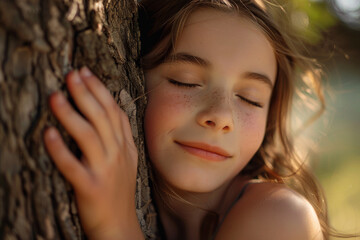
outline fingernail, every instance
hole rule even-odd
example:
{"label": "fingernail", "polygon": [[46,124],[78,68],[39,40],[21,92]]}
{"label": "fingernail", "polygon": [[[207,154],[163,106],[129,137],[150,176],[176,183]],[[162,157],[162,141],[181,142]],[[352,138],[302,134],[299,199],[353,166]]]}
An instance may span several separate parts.
{"label": "fingernail", "polygon": [[56,95],[54,96],[57,104],[63,104],[65,101],[65,99],[63,95],[59,92],[54,94]]}
{"label": "fingernail", "polygon": [[76,69],[76,71],[74,71],[71,77],[72,81],[77,84],[80,84],[82,81],[80,77],[79,73]]}
{"label": "fingernail", "polygon": [[49,99],[50,107],[52,108],[57,106],[58,107],[59,107],[65,104],[66,100],[63,94],[59,92],[55,92],[57,93],[53,93],[50,97]]}
{"label": "fingernail", "polygon": [[53,140],[57,139],[58,136],[56,130],[52,127],[46,130],[46,138],[49,140]]}
{"label": "fingernail", "polygon": [[80,71],[81,76],[84,77],[89,77],[93,76],[92,72],[85,66],[86,67],[82,67]]}

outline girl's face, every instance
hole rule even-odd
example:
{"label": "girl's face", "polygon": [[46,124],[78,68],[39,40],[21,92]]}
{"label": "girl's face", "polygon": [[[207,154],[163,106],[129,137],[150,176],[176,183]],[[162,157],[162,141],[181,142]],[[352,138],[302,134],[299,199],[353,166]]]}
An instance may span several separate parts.
{"label": "girl's face", "polygon": [[153,165],[158,173],[172,186],[178,189],[193,192],[210,192],[228,182],[240,172],[260,147],[264,136],[272,89],[275,82],[277,67],[274,51],[270,43],[260,29],[254,24],[249,21],[234,14],[225,13],[211,9],[200,9],[191,14],[178,41],[173,54],[173,60],[164,63],[145,73],[148,103],[145,115],[145,131],[148,150]]}

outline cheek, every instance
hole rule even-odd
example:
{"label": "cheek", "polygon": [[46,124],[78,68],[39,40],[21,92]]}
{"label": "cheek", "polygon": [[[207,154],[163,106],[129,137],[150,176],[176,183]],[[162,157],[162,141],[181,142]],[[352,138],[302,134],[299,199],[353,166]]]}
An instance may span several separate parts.
{"label": "cheek", "polygon": [[145,113],[145,125],[149,125],[147,126],[151,127],[164,125],[168,125],[165,123],[172,123],[176,122],[177,116],[180,112],[184,110],[184,108],[188,108],[188,104],[184,103],[184,96],[174,94],[159,90],[148,95],[148,102]]}
{"label": "cheek", "polygon": [[145,132],[146,140],[149,152],[153,149],[158,149],[161,147],[161,143],[166,140],[167,134],[171,132],[175,128],[184,122],[187,115],[188,117],[191,106],[191,101],[188,96],[174,92],[169,89],[163,88],[165,89],[159,89],[149,93],[148,98],[148,103],[145,112],[144,125],[145,123]]}
{"label": "cheek", "polygon": [[251,155],[255,154],[255,153],[260,147],[264,137],[265,133],[267,117],[267,115],[265,111],[255,111],[253,112],[243,112],[245,113],[239,115],[239,118],[242,126],[241,127],[241,132],[237,134],[239,134],[244,142],[241,145],[244,147],[248,148]]}
{"label": "cheek", "polygon": [[265,131],[266,121],[266,114],[265,114],[261,112],[257,113],[248,113],[244,112],[246,113],[242,116],[242,122],[245,128],[252,132],[263,132]]}
{"label": "cheek", "polygon": [[231,171],[233,172],[233,176],[241,172],[243,168],[247,165],[252,158],[259,149],[262,143],[265,133],[266,118],[263,114],[250,111],[245,111],[237,115],[238,124],[238,129],[235,134],[237,141],[232,141],[237,143],[237,148],[235,145],[235,151],[237,156],[235,165]]}

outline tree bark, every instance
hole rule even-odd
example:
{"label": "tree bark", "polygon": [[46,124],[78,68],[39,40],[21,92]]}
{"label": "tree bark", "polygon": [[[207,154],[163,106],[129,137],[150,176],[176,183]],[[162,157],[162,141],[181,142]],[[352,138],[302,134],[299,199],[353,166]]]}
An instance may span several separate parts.
{"label": "tree bark", "polygon": [[139,66],[139,33],[137,19],[137,0],[0,0],[0,239],[12,240],[17,239],[25,240],[30,239],[86,239],[81,228],[72,189],[55,167],[45,150],[42,137],[43,129],[50,125],[56,126],[60,129],[65,140],[74,153],[79,157],[79,151],[74,142],[51,114],[48,105],[48,96],[55,91],[62,91],[68,96],[63,77],[72,69],[86,65],[103,81],[118,103],[129,115],[135,141],[139,150],[139,165],[137,181],[136,206],[140,224],[147,239],[156,239],[156,216],[150,193],[147,165],[145,159],[142,121],[145,104],[142,72]]}

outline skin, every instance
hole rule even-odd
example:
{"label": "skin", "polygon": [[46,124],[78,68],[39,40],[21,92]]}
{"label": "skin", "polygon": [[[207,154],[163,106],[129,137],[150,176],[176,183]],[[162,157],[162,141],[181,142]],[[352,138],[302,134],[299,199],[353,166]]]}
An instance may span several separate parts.
{"label": "skin", "polygon": [[[188,21],[176,47],[174,54],[184,53],[201,58],[209,62],[209,66],[201,66],[195,63],[189,63],[178,61],[162,64],[146,73],[146,87],[148,91],[148,103],[145,115],[145,129],[147,145],[151,161],[159,173],[172,185],[182,190],[196,192],[210,192],[218,188],[235,177],[248,162],[259,148],[264,136],[267,117],[272,89],[276,74],[276,60],[272,47],[265,37],[257,28],[247,21],[239,17],[215,11],[196,11]],[[202,142],[223,149],[232,156],[222,161],[208,161],[188,153],[175,142]],[[268,76],[271,85],[248,77],[249,72],[260,74]],[[175,85],[168,78],[187,84],[195,84],[194,88]],[[241,98],[257,102],[263,106],[258,107],[251,104]]]}
{"label": "skin", "polygon": [[310,203],[299,194],[281,184],[265,182],[251,185],[247,190],[246,194],[242,197],[230,211],[220,228],[216,236],[215,240],[261,240],[265,239],[272,240],[324,240],[319,222],[315,212]]}
{"label": "skin", "polygon": [[[146,86],[148,93],[148,103],[145,116],[145,129],[147,146],[151,161],[157,173],[184,199],[196,205],[203,206],[210,210],[222,213],[229,209],[240,190],[249,179],[237,175],[249,161],[259,148],[263,140],[272,90],[275,83],[277,64],[273,48],[261,30],[251,22],[238,16],[209,9],[201,9],[193,13],[187,21],[175,48],[173,55],[186,54],[204,59],[208,64],[177,60],[164,63],[146,73]],[[283,185],[271,183],[260,183],[250,186],[245,198],[238,202],[226,217],[216,237],[220,240],[235,239],[321,239],[321,232],[316,215],[310,204],[302,197]],[[200,209],[175,200],[169,203],[174,212],[162,204],[158,205],[159,214],[165,229],[167,239],[199,239],[200,229],[205,213]],[[220,147],[227,151],[231,157],[217,161],[212,161],[190,153],[176,142],[200,142]],[[260,75],[267,76],[267,82],[254,77]],[[181,83],[174,84],[174,80]]]}
{"label": "skin", "polygon": [[[148,92],[148,104],[145,117],[146,140],[150,158],[157,174],[183,198],[195,204],[220,213],[229,209],[240,190],[249,179],[238,174],[259,148],[264,136],[271,95],[277,70],[274,51],[264,34],[254,24],[239,16],[208,9],[201,9],[190,15],[173,54],[185,53],[206,60],[207,65],[186,61],[165,62],[146,73],[146,88]],[[55,128],[48,128],[44,134],[45,145],[58,168],[74,187],[82,224],[89,239],[144,239],[136,218],[134,199],[137,161],[137,153],[131,134],[129,122],[124,112],[118,108],[106,88],[84,67],[80,72],[73,72],[67,76],[67,87],[76,104],[86,119],[73,109],[63,95],[56,93],[51,96],[49,102],[54,114],[78,144],[83,153],[82,159],[76,159],[66,146]],[[321,239],[319,223],[312,207],[304,198],[283,185],[271,183],[258,183],[250,185],[246,193],[229,212],[220,228],[215,239]],[[154,196],[167,239],[199,239],[199,231],[205,212],[178,201],[169,201],[174,212],[164,207],[159,198]],[[189,141],[220,147],[227,152],[226,156],[212,154],[213,149],[205,148],[184,147]]]}
{"label": "skin", "polygon": [[[174,55],[184,53],[204,59],[208,65],[178,61],[173,61],[162,64],[146,73],[146,85],[148,92],[148,103],[145,115],[145,129],[147,146],[151,161],[158,174],[173,187],[186,199],[216,211],[222,206],[230,207],[231,201],[235,196],[225,199],[227,205],[221,204],[226,190],[232,181],[250,160],[259,148],[264,136],[271,95],[277,71],[275,54],[272,47],[262,32],[250,22],[238,16],[211,10],[201,10],[193,13],[188,20],[175,48]],[[186,239],[198,239],[198,233],[204,212],[194,210],[180,204],[174,204],[180,214],[175,216],[160,205],[160,215],[167,220],[163,222],[166,229],[172,229],[167,232],[170,239],[182,233]],[[190,142],[204,143],[222,148],[228,152],[231,157],[218,161],[210,161],[187,152],[176,142]],[[268,83],[251,77],[249,72],[268,77]],[[181,83],[195,84],[192,88],[174,84],[168,79],[173,79]],[[176,227],[185,222],[182,230]],[[262,107],[249,103],[249,101],[256,102]],[[236,184],[239,186],[243,184],[244,179]],[[188,193],[197,198],[190,199]],[[185,219],[192,219],[191,223]]]}
{"label": "skin", "polygon": [[75,140],[84,155],[78,160],[67,147],[63,141],[57,129],[53,127],[47,129],[44,133],[44,142],[49,153],[57,167],[74,188],[81,221],[83,227],[89,239],[96,240],[144,239],[135,213],[135,192],[137,161],[137,151],[133,140],[129,123],[127,116],[117,105],[105,87],[87,68],[83,68],[80,72],[74,71],[67,76],[67,87],[80,111],[84,114],[86,120],[75,110],[61,93],[52,94],[49,100],[49,104],[55,116]]}

